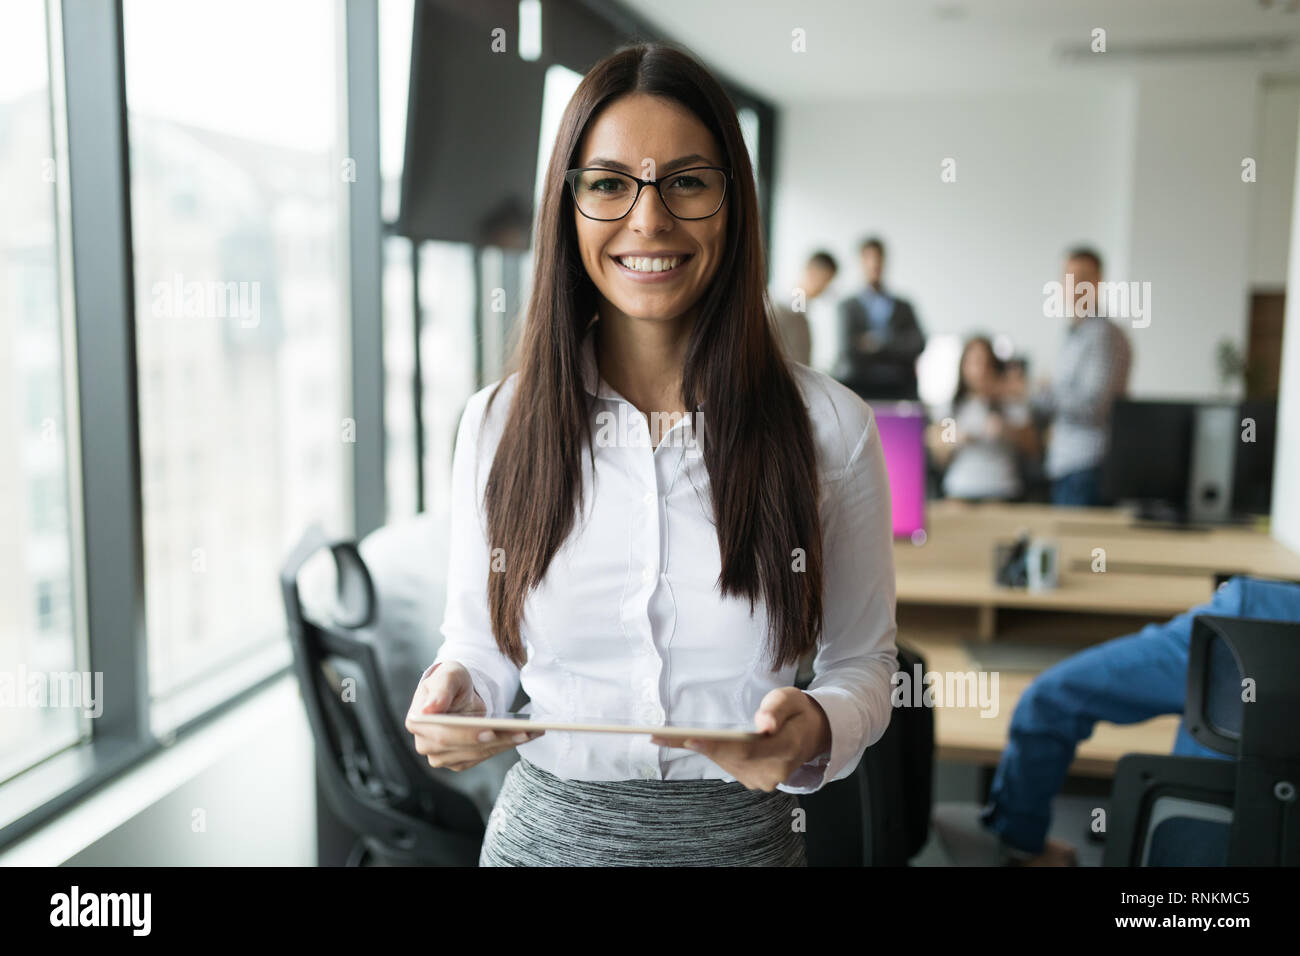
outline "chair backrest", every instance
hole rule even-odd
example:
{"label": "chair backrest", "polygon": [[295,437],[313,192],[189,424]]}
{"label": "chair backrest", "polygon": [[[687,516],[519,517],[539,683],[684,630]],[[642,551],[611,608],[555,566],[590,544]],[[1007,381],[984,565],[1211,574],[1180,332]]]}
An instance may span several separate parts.
{"label": "chair backrest", "polygon": [[1148,866],[1222,866],[1228,863],[1228,848],[1233,821],[1236,771],[1233,763],[1217,759],[1138,754],[1123,756],[1117,764],[1107,830],[1103,863],[1107,866],[1131,867]]}
{"label": "chair backrest", "polygon": [[1300,660],[1300,623],[1202,615],[1194,619],[1190,645],[1187,705],[1188,728],[1195,739],[1217,750],[1236,753],[1235,817],[1228,861],[1234,865],[1300,865]]}
{"label": "chair backrest", "polygon": [[1205,746],[1237,758],[1229,762],[1203,758],[1127,755],[1117,765],[1105,859],[1106,865],[1300,865],[1300,813],[1297,809],[1300,773],[1300,623],[1202,615],[1194,618],[1190,644],[1185,722],[1191,735]]}
{"label": "chair backrest", "polygon": [[[864,858],[869,866],[903,866],[922,849],[928,839],[933,797],[934,742],[934,711],[932,707],[894,707],[889,726],[879,742],[866,750],[857,774],[862,783]],[[900,644],[897,651],[899,671],[909,675],[925,672],[925,660],[919,653]]]}
{"label": "chair backrest", "polygon": [[[387,859],[431,865],[475,865],[484,830],[481,816],[469,798],[431,778],[411,748],[405,746],[405,732],[390,712],[376,655],[366,630],[376,617],[375,591],[368,572],[353,543],[329,541],[318,527],[308,531],[281,568],[281,582],[296,673],[315,743],[320,786],[335,814]],[[329,621],[316,620],[304,612],[298,581],[300,571],[312,556],[327,548],[333,558],[337,581],[338,610]]]}
{"label": "chair backrest", "polygon": [[[889,725],[882,737],[866,750],[854,774],[825,786],[815,793],[800,795],[799,801],[807,816],[806,846],[809,866],[903,866],[922,849],[928,837],[931,811],[934,750],[934,713],[930,707],[902,707],[894,709]],[[911,675],[918,666],[924,672],[925,660],[913,650],[898,645],[899,670]]]}

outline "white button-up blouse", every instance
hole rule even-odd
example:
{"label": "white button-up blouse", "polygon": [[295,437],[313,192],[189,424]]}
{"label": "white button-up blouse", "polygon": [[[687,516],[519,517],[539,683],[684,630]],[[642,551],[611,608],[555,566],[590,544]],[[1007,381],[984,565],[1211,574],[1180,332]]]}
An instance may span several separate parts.
{"label": "white button-up blouse", "polygon": [[[763,697],[772,689],[794,684],[796,664],[773,672],[765,650],[766,604],[719,594],[720,555],[701,447],[708,439],[706,408],[690,442],[670,432],[652,449],[645,416],[599,377],[590,330],[583,345],[584,386],[596,399],[593,420],[595,485],[590,458],[583,453],[584,513],[553,559],[541,585],[527,597],[520,632],[528,660],[520,670],[497,650],[491,628],[486,589],[490,564],[483,493],[518,377],[510,376],[485,420],[489,387],[471,397],[462,418],[454,451],[448,587],[442,646],[424,676],[448,660],[464,665],[489,712],[508,711],[521,685],[531,700],[530,710],[556,717],[598,717],[645,722],[751,723]],[[791,363],[811,419],[821,484],[820,520],[824,542],[824,625],[808,692],[824,708],[831,730],[831,749],[803,766],[777,789],[806,794],[852,773],[865,749],[881,737],[890,719],[891,678],[896,669],[895,583],[888,479],[873,412],[856,394],[820,372]],[[700,753],[652,744],[648,736],[550,731],[517,747],[523,758],[561,778],[589,780],[735,778]]]}

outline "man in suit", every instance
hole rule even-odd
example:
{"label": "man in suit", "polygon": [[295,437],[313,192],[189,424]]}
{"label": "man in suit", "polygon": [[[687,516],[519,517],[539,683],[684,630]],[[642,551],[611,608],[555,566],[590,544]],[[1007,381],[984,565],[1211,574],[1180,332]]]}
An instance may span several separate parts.
{"label": "man in suit", "polygon": [[882,283],[885,249],[881,239],[873,237],[865,240],[859,248],[866,286],[859,294],[840,303],[841,351],[835,377],[867,399],[914,400],[918,398],[915,362],[924,348],[925,340],[910,303],[885,290]]}

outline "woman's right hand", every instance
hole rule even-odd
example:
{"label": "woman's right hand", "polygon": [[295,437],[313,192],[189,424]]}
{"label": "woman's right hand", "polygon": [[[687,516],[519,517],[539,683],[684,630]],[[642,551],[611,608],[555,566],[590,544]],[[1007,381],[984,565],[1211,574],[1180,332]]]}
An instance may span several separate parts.
{"label": "woman's right hand", "polygon": [[540,736],[544,731],[511,732],[417,722],[410,719],[419,714],[450,713],[466,715],[486,715],[484,702],[475,690],[468,670],[456,661],[442,663],[420,682],[416,690],[405,725],[415,738],[416,750],[427,758],[430,766],[447,768],[456,771],[465,770],[498,753]]}

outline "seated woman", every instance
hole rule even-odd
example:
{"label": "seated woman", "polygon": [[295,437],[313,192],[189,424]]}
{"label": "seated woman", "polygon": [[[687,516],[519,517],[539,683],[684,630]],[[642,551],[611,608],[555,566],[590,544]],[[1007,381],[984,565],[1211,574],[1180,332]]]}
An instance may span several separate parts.
{"label": "seated woman", "polygon": [[952,498],[1008,500],[1020,498],[1024,491],[1020,463],[1022,457],[1038,454],[1038,442],[1028,407],[1023,401],[1015,398],[1004,364],[996,355],[988,337],[979,336],[968,340],[961,355],[958,387],[955,394],[950,417],[930,426],[926,436],[930,452],[938,467],[945,468],[942,487],[945,495]]}

